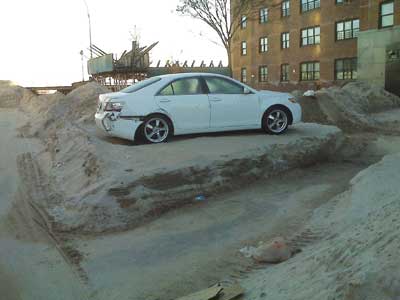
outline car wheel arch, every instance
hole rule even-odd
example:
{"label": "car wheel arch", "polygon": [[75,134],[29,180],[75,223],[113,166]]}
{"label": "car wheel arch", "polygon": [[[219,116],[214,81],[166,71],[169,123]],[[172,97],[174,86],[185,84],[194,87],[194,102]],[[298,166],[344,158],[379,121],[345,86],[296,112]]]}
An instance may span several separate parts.
{"label": "car wheel arch", "polygon": [[163,112],[154,112],[149,114],[144,117],[144,120],[154,117],[159,116],[165,117],[169,123],[169,124],[171,127],[171,133],[174,134],[174,124],[172,118],[167,114]]}
{"label": "car wheel arch", "polygon": [[262,115],[261,122],[261,127],[263,126],[263,122],[264,118],[268,111],[275,109],[281,109],[286,111],[288,115],[289,120],[288,120],[289,125],[292,125],[293,123],[293,114],[290,109],[286,106],[282,104],[274,104],[267,108]]}

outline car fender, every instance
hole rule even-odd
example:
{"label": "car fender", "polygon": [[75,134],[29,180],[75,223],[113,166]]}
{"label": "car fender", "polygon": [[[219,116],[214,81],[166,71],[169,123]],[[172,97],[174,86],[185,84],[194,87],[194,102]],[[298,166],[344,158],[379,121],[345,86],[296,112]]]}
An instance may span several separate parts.
{"label": "car fender", "polygon": [[260,99],[261,121],[264,114],[270,107],[277,105],[282,105],[287,108],[288,108],[291,113],[293,118],[297,120],[297,118],[295,117],[298,113],[298,106],[300,106],[296,103],[291,102],[289,99],[294,98],[291,94],[287,93],[267,91],[260,91],[259,94]]}
{"label": "car fender", "polygon": [[159,108],[150,97],[145,97],[138,99],[129,99],[129,97],[124,97],[126,98],[119,98],[119,102],[120,101],[124,102],[124,107],[120,115],[125,118],[130,117],[144,117],[158,110]]}

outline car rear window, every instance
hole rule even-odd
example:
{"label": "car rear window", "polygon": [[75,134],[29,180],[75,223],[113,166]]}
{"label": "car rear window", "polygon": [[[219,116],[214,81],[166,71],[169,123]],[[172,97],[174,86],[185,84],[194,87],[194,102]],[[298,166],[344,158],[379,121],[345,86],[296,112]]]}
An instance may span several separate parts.
{"label": "car rear window", "polygon": [[153,78],[146,79],[137,83],[134,84],[120,91],[120,92],[125,93],[132,93],[149,86],[161,80],[161,78],[157,77],[151,77]]}
{"label": "car rear window", "polygon": [[213,77],[206,77],[205,80],[209,90],[210,95],[211,94],[243,94],[245,89],[241,86],[231,81],[227,80],[223,78]]}

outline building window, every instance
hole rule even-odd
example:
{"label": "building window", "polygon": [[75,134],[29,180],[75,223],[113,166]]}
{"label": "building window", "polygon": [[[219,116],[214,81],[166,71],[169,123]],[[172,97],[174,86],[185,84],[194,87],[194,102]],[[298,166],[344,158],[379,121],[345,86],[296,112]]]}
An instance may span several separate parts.
{"label": "building window", "polygon": [[241,71],[241,82],[246,83],[247,81],[247,70],[246,68],[242,68]]}
{"label": "building window", "polygon": [[268,8],[261,8],[259,12],[259,20],[260,24],[265,23],[268,21]]}
{"label": "building window", "polygon": [[308,81],[319,80],[320,78],[320,63],[318,62],[306,62],[301,64],[301,80],[304,81]]}
{"label": "building window", "polygon": [[346,58],[342,59],[339,59],[335,60],[335,79],[338,80],[353,80],[357,79],[357,58]]}
{"label": "building window", "polygon": [[344,1],[346,0],[336,0],[335,3],[338,4],[344,4]]}
{"label": "building window", "polygon": [[288,1],[283,1],[281,4],[281,11],[282,17],[286,17],[290,15],[290,1],[286,0]]}
{"label": "building window", "polygon": [[259,82],[267,82],[268,78],[268,70],[267,66],[260,66],[259,69]]}
{"label": "building window", "polygon": [[289,81],[289,71],[290,65],[288,64],[282,64],[281,67],[281,81],[284,82]]}
{"label": "building window", "polygon": [[243,29],[247,28],[247,16],[243,15],[242,15],[240,23],[240,27]]}
{"label": "building window", "polygon": [[304,12],[319,8],[320,6],[320,0],[301,0],[301,11]]}
{"label": "building window", "polygon": [[380,4],[380,28],[390,27],[394,25],[394,1],[387,1]]}
{"label": "building window", "polygon": [[302,29],[301,34],[301,46],[305,46],[309,45],[320,44],[320,28],[319,26],[317,27],[313,27]]}
{"label": "building window", "polygon": [[359,37],[358,36],[360,24],[359,19],[353,19],[355,20],[350,20],[339,22],[336,23],[336,39],[338,40],[342,40],[355,38]]}
{"label": "building window", "polygon": [[242,41],[241,46],[241,55],[247,55],[247,43],[246,41]]}
{"label": "building window", "polygon": [[262,53],[267,52],[268,50],[268,38],[266,37],[262,37],[261,39],[260,37],[259,44],[259,52]]}
{"label": "building window", "polygon": [[281,34],[281,45],[282,49],[286,49],[289,48],[290,44],[290,36],[289,32],[285,32]]}

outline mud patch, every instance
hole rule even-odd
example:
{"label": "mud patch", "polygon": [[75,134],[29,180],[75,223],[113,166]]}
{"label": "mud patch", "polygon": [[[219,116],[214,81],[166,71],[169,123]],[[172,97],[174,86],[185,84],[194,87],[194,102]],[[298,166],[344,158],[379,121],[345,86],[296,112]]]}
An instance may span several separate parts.
{"label": "mud patch", "polygon": [[164,190],[173,189],[185,185],[204,184],[207,180],[210,175],[210,170],[207,168],[200,170],[195,169],[197,168],[189,167],[191,168],[184,169],[177,171],[162,173],[155,174],[151,176],[146,176],[141,179],[138,183],[150,189],[160,190],[160,191]]}

